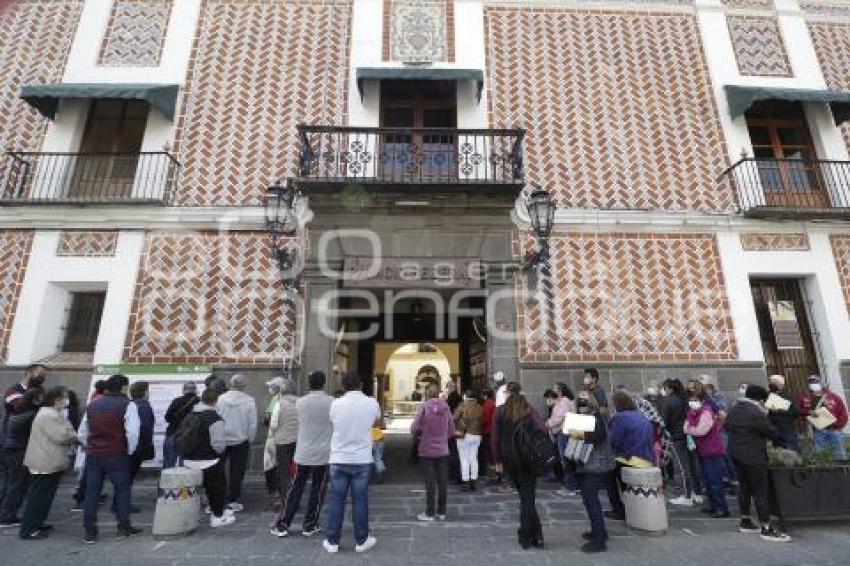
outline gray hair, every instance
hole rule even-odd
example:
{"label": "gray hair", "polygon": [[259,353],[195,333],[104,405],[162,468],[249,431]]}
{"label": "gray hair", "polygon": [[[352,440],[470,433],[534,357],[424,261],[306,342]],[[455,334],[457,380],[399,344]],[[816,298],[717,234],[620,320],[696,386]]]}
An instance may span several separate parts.
{"label": "gray hair", "polygon": [[297,390],[295,381],[291,378],[288,377],[283,379],[279,389],[280,395],[296,394]]}
{"label": "gray hair", "polygon": [[425,399],[431,399],[439,397],[440,391],[438,386],[432,384],[427,387],[424,394]]}

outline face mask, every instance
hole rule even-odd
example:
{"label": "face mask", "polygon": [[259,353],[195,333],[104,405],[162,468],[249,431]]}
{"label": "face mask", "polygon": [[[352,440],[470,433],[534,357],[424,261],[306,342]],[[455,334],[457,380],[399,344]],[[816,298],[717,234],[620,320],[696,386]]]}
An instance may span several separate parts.
{"label": "face mask", "polygon": [[593,379],[589,376],[585,376],[583,380],[583,382],[585,385],[589,385],[592,383]]}
{"label": "face mask", "polygon": [[818,393],[822,391],[822,386],[819,384],[814,384],[809,386],[809,389],[814,393]]}
{"label": "face mask", "polygon": [[69,408],[70,404],[69,399],[64,399],[62,405],[63,408]]}
{"label": "face mask", "polygon": [[45,380],[45,376],[41,375],[31,377],[28,381],[28,387],[41,387]]}
{"label": "face mask", "polygon": [[552,399],[548,399],[546,400],[547,406],[551,406],[554,405],[554,401]]}
{"label": "face mask", "polygon": [[739,397],[744,397],[746,394],[746,387],[741,387],[738,389],[738,393]]}
{"label": "face mask", "polygon": [[279,392],[275,389],[270,388],[269,391],[268,389],[270,395],[273,396],[277,394]]}
{"label": "face mask", "polygon": [[577,408],[578,412],[582,414],[588,414],[591,412],[591,408],[587,405],[579,405]]}
{"label": "face mask", "polygon": [[699,401],[689,401],[689,405],[690,409],[695,411],[700,409],[702,405],[703,404]]}

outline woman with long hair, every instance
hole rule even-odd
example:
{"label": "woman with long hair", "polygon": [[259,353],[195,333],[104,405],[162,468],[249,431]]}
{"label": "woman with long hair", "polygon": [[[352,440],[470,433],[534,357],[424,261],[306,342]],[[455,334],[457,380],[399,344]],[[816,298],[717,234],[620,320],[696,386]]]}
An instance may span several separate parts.
{"label": "woman with long hair", "polygon": [[497,409],[494,421],[492,440],[498,458],[519,495],[520,503],[520,525],[518,531],[518,542],[524,550],[533,547],[542,548],[544,543],[542,527],[536,508],[536,482],[539,468],[521,457],[515,441],[516,437],[515,433],[518,428],[524,426],[533,426],[545,434],[547,430],[545,424],[537,412],[527,401],[522,393],[518,383],[510,381],[507,385],[507,402]]}

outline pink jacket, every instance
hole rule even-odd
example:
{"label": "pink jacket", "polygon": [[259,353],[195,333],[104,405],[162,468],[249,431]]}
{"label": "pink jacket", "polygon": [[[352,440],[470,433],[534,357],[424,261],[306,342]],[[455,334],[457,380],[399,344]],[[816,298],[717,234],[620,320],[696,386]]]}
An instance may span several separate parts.
{"label": "pink jacket", "polygon": [[720,425],[719,421],[708,404],[704,404],[698,411],[689,410],[686,421],[684,425],[684,432],[694,437],[699,455],[704,457],[719,456],[725,456],[726,452],[720,434]]}
{"label": "pink jacket", "polygon": [[575,403],[564,396],[558,400],[553,407],[552,413],[550,417],[546,422],[546,425],[549,430],[554,433],[560,432],[566,415],[567,413],[576,411]]}

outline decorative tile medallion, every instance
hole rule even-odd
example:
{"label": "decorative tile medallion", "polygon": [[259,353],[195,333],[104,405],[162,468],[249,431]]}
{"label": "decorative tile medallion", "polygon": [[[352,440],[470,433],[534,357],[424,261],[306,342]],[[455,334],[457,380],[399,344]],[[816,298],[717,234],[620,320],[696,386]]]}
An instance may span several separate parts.
{"label": "decorative tile medallion", "polygon": [[33,231],[1,230],[0,235],[0,361],[6,361],[8,343],[14,321],[17,305],[30,255],[33,237]]}
{"label": "decorative tile medallion", "polygon": [[728,15],[727,24],[741,75],[762,76],[791,77],[793,73],[780,30],[777,17],[738,16]]}
{"label": "decorative tile medallion", "polygon": [[57,256],[102,257],[114,256],[116,252],[118,239],[118,232],[68,231],[62,231],[60,235],[56,253]]}
{"label": "decorative tile medallion", "polygon": [[154,67],[159,65],[167,31],[172,8],[173,0],[113,0],[112,11],[102,44],[98,62],[101,66],[118,67]]}
{"label": "decorative tile medallion", "polygon": [[727,165],[726,150],[697,23],[692,14],[635,13],[491,7],[485,9],[488,88],[492,128],[526,128],[525,155],[526,182],[547,185],[562,208],[733,211],[733,196],[729,187],[717,185],[717,176]]}
{"label": "decorative tile medallion", "polygon": [[408,63],[428,63],[446,60],[445,6],[442,2],[424,4],[412,3],[408,5],[396,2],[393,6],[391,37],[391,59]]}
{"label": "decorative tile medallion", "polygon": [[523,360],[535,362],[648,361],[709,361],[732,360],[736,358],[736,346],[717,246],[713,236],[700,234],[677,235],[653,234],[560,234],[550,240],[552,298],[547,297],[546,279],[529,289],[523,280],[518,306],[521,330],[520,350]]}
{"label": "decorative tile medallion", "polygon": [[746,251],[808,251],[810,247],[808,236],[804,233],[741,233],[740,238],[742,248]]}

